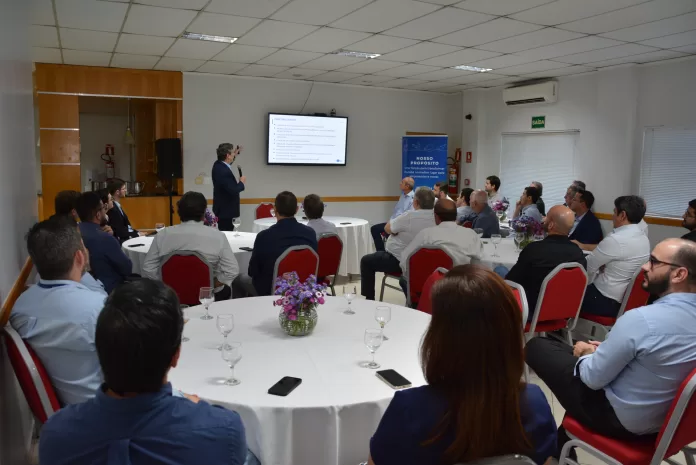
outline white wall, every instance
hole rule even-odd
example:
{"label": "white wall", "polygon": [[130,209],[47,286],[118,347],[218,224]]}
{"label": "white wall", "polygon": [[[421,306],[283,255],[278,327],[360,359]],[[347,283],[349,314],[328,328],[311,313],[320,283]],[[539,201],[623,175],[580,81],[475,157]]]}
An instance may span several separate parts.
{"label": "white wall", "polygon": [[[17,2],[13,0],[0,0],[0,92],[0,218],[4,219],[0,223],[0,302],[6,297],[26,257],[26,248],[23,237],[32,223],[36,221],[37,213],[35,171],[32,89],[32,66],[29,54],[28,22],[29,2]],[[27,464],[26,447],[31,420],[31,416],[8,361],[2,344],[0,348],[0,464]]]}
{"label": "white wall", "polygon": [[115,176],[124,180],[131,180],[130,171],[130,157],[129,148],[125,143],[125,133],[127,121],[125,116],[105,115],[86,113],[80,113],[80,150],[81,176],[83,188],[89,181],[88,172],[92,172],[92,181],[102,181],[106,180],[105,162],[100,157],[104,153],[106,144],[114,145],[115,153]]}

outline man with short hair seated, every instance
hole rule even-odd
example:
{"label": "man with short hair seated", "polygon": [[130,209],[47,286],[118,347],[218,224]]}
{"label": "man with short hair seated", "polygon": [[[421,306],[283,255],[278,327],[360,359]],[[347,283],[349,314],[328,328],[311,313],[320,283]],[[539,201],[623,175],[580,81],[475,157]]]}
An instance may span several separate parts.
{"label": "man with short hair seated", "polygon": [[69,464],[74,465],[104,463],[142,465],[157,463],[175,465],[219,464],[242,465],[248,457],[244,425],[236,412],[200,400],[195,396],[177,397],[167,379],[169,370],[177,366],[180,356],[184,319],[175,291],[160,282],[144,279],[119,286],[108,299],[96,325],[96,349],[104,375],[104,382],[96,391],[96,397],[84,403],[59,410],[42,427],[39,449],[41,463],[45,465]]}
{"label": "man with short hair seated", "polygon": [[46,369],[61,404],[72,404],[82,402],[92,397],[102,381],[101,371],[94,345],[94,337],[97,318],[104,305],[105,294],[92,290],[80,283],[89,263],[89,256],[73,218],[53,216],[51,218],[34,225],[27,235],[27,246],[29,254],[41,278],[37,283],[20,295],[13,308],[10,318],[11,325],[36,353]]}
{"label": "man with short hair seated", "polygon": [[331,233],[337,234],[338,230],[335,224],[325,220],[322,218],[324,211],[324,203],[318,195],[314,194],[308,194],[303,200],[303,207],[305,215],[308,219],[307,225],[315,231],[318,239],[321,234]]}
{"label": "man with short hair seated", "polygon": [[435,198],[435,202],[438,202],[439,200],[446,199],[453,201],[448,194],[448,185],[447,181],[441,181],[434,184],[433,191]]}
{"label": "man with short hair seated", "polygon": [[472,229],[483,229],[483,238],[489,238],[494,234],[500,234],[500,223],[495,213],[488,204],[486,191],[478,190],[471,195],[471,206],[473,211],[477,215],[473,222]]}
{"label": "man with short hair seated", "polygon": [[493,207],[496,202],[500,201],[502,202],[505,198],[499,191],[501,185],[501,181],[499,177],[494,175],[491,175],[486,178],[484,189],[487,195],[487,202],[490,207]]}
{"label": "man with short hair seated", "polygon": [[[413,209],[414,188],[415,184],[414,178],[406,177],[400,182],[400,189],[402,192],[390,218],[390,221],[404,213]],[[385,228],[387,223],[379,223],[381,224],[376,224],[371,227],[371,234],[377,251],[385,251],[385,242],[383,238],[383,234],[386,234]]]}
{"label": "man with short hair seated", "polygon": [[72,190],[65,190],[60,192],[55,196],[54,205],[55,214],[61,216],[66,216],[71,217],[78,223],[81,221],[77,212],[77,203],[82,193]]}
{"label": "man with short hair seated", "polygon": [[591,210],[595,200],[594,196],[590,191],[582,190],[578,190],[568,206],[575,214],[576,218],[573,226],[569,234],[569,238],[583,250],[592,251],[604,238],[600,221]]}
{"label": "man with short hair seated", "polygon": [[473,222],[476,216],[471,207],[471,194],[475,191],[471,188],[464,188],[461,192],[459,197],[456,203],[457,207],[457,224],[461,225],[469,221]]}
{"label": "man with short hair seated", "polygon": [[215,283],[215,301],[228,300],[231,296],[231,284],[239,274],[239,267],[226,235],[221,231],[203,224],[207,207],[207,201],[204,195],[198,192],[188,191],[177,203],[178,213],[182,223],[174,226],[168,227],[158,232],[153,241],[143,263],[143,276],[147,278],[161,280],[161,268],[165,258],[171,254],[179,252],[197,252],[212,266]]}
{"label": "man with short hair seated", "polygon": [[[601,435],[622,440],[639,440],[656,442],[653,435],[659,431],[681,384],[696,366],[696,244],[682,239],[668,239],[655,246],[649,262],[643,265],[644,278],[643,289],[660,297],[655,303],[626,312],[616,323],[604,342],[577,342],[574,348],[558,340],[536,337],[526,344],[526,362],[552,391],[568,415],[586,427]],[[569,437],[561,427],[559,433],[558,452]]]}
{"label": "man with short hair seated", "polygon": [[683,218],[682,226],[690,231],[681,237],[687,240],[696,241],[696,199],[692,199],[689,203],[685,212],[682,218]]}
{"label": "man with short hair seated", "polygon": [[513,220],[517,220],[523,217],[531,218],[541,224],[542,222],[542,215],[539,211],[536,204],[539,198],[539,192],[537,188],[532,186],[529,186],[524,189],[520,198],[517,202],[513,217]]}

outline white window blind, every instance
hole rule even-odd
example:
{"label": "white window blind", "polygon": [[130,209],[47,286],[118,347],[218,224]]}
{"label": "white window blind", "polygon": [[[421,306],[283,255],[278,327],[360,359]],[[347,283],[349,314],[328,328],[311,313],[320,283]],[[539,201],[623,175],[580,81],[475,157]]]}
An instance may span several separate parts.
{"label": "white window blind", "polygon": [[696,191],[694,187],[694,180],[696,176],[696,130],[660,128],[645,128],[639,193],[646,200],[648,213],[655,215],[681,217],[686,209],[689,201],[696,197]]}
{"label": "white window blind", "polygon": [[547,212],[553,205],[562,205],[567,188],[574,179],[574,160],[579,132],[565,132],[561,133],[517,134],[503,134],[502,143],[500,176],[501,180],[501,191],[511,204],[512,211],[524,188],[530,185],[531,181],[540,181],[543,186],[543,198]]}

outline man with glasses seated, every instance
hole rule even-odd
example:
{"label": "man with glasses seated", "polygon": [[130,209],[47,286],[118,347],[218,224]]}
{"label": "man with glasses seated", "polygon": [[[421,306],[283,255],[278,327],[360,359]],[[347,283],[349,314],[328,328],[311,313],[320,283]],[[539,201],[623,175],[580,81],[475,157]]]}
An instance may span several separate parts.
{"label": "man with glasses seated", "polygon": [[692,199],[694,200],[690,201],[688,207],[683,216],[683,221],[682,226],[689,230],[690,232],[682,236],[682,239],[684,239],[696,242],[696,199]]}

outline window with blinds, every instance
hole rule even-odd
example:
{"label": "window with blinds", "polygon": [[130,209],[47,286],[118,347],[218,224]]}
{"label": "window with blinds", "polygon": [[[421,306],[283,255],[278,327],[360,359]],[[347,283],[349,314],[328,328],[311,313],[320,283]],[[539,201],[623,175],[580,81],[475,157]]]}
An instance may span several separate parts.
{"label": "window with blinds", "polygon": [[530,185],[531,181],[540,181],[543,186],[543,198],[547,212],[553,205],[562,205],[567,188],[574,180],[574,162],[579,132],[572,132],[527,134],[503,134],[502,141],[500,177],[501,181],[501,191],[511,204],[511,213],[524,188]]}
{"label": "window with blinds", "polygon": [[696,176],[696,129],[646,128],[644,134],[639,193],[646,201],[648,214],[662,216],[681,217],[684,213],[690,200],[696,198],[696,189],[694,189],[694,180]]}

